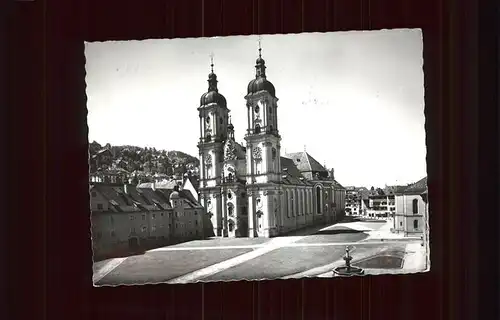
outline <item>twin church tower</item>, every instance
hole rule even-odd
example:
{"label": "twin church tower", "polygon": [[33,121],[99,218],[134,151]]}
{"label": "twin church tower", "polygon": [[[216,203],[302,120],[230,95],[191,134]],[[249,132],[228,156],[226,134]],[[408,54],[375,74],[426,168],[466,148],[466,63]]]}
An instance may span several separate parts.
{"label": "twin church tower", "polygon": [[[200,97],[199,113],[200,137],[198,145],[200,161],[200,200],[206,211],[209,223],[208,229],[213,230],[213,236],[228,237],[271,237],[314,222],[314,184],[304,178],[291,159],[280,157],[280,137],[278,127],[278,101],[274,85],[267,79],[265,62],[261,55],[260,41],[259,52],[255,67],[255,78],[250,81],[247,88],[246,103],[248,124],[245,137],[246,147],[235,141],[234,129],[225,97],[218,91],[216,75],[213,71],[213,60],[211,65],[212,69],[208,77],[208,91]],[[320,197],[318,214],[323,214],[323,185]],[[282,166],[283,160],[289,165]]]}

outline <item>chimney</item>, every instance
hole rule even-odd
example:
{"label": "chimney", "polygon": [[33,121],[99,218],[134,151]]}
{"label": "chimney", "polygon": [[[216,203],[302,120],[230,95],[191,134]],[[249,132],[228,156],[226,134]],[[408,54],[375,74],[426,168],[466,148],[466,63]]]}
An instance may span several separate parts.
{"label": "chimney", "polygon": [[152,190],[155,191],[156,189],[156,182],[157,181],[153,180],[152,185]]}

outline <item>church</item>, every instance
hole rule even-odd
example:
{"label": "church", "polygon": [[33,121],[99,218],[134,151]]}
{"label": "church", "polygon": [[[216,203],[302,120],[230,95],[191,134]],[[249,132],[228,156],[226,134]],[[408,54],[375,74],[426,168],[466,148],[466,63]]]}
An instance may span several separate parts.
{"label": "church", "polygon": [[206,211],[208,228],[213,231],[213,236],[222,237],[273,237],[309,226],[335,222],[344,216],[346,190],[334,178],[333,170],[328,170],[305,151],[281,155],[281,137],[279,132],[278,111],[278,100],[274,85],[267,79],[265,62],[259,44],[259,52],[255,67],[255,78],[249,82],[246,96],[247,124],[244,147],[235,141],[234,129],[225,97],[218,91],[216,74],[212,70],[208,77],[208,91],[201,96],[199,110],[200,139],[198,145],[200,161],[199,199]]}

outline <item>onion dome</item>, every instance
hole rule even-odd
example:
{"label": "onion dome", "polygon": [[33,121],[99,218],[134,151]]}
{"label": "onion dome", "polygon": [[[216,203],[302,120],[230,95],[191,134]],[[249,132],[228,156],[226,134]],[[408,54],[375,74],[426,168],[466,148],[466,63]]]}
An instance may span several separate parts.
{"label": "onion dome", "polygon": [[219,105],[220,106],[225,107],[228,105],[224,96],[218,92],[217,83],[217,77],[215,73],[213,71],[213,63],[212,61],[211,68],[211,72],[208,76],[208,82],[209,84],[208,91],[201,96],[200,101],[200,106],[206,105],[208,104],[215,103]]}
{"label": "onion dome", "polygon": [[265,72],[266,67],[265,64],[265,60],[261,56],[261,48],[259,48],[259,56],[256,62],[256,75],[255,79],[251,80],[248,85],[247,92],[249,95],[254,94],[261,91],[267,91],[271,96],[275,97],[275,87],[271,82],[267,80]]}
{"label": "onion dome", "polygon": [[275,97],[275,89],[273,84],[265,78],[260,77],[262,78],[257,78],[252,80],[248,85],[247,92],[249,94],[253,94],[262,91],[267,91],[271,96]]}
{"label": "onion dome", "polygon": [[177,199],[181,198],[180,197],[179,192],[177,191],[172,191],[169,197],[170,200]]}

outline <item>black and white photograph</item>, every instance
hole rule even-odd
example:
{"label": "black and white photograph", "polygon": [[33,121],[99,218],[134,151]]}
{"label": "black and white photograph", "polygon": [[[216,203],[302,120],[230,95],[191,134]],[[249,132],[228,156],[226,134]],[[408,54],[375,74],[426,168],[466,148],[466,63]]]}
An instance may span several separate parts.
{"label": "black and white photograph", "polygon": [[430,237],[424,92],[423,34],[419,28],[389,30],[237,36],[226,37],[85,42],[88,141],[89,145],[89,216],[91,223],[89,243],[93,253],[93,286],[106,286],[284,279],[313,277],[328,278],[420,273],[430,271]]}

